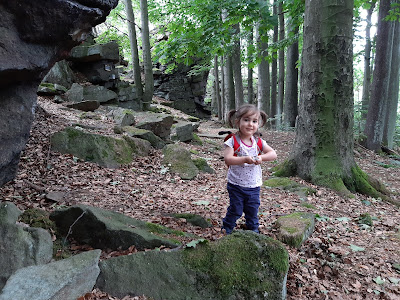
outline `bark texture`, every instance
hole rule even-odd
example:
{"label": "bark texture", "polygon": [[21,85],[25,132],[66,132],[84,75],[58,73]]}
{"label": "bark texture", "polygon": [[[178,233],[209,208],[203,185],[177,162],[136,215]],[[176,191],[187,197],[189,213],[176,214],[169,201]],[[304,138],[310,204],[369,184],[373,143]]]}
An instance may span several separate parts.
{"label": "bark texture", "polygon": [[[296,118],[298,113],[298,70],[296,66],[297,62],[299,58],[299,46],[297,38],[295,42],[288,47],[287,55],[286,78],[285,94],[284,109],[284,123],[286,128],[291,127],[295,127]],[[293,30],[293,34],[296,35],[298,34],[298,27],[296,26]]]}
{"label": "bark texture", "polygon": [[392,44],[393,38],[393,22],[384,20],[390,9],[391,0],[381,0],[380,4],[378,20],[375,63],[375,68],[373,74],[373,81],[371,89],[371,94],[364,133],[365,137],[363,143],[365,147],[371,150],[378,151],[380,150],[383,137],[384,122],[386,114],[389,83]]}
{"label": "bark texture", "polygon": [[297,175],[318,185],[326,186],[346,195],[351,195],[349,191],[369,194],[375,197],[385,197],[381,186],[358,168],[354,160],[353,151],[353,68],[352,23],[353,0],[338,1],[333,4],[331,0],[308,0],[305,7],[304,38],[301,73],[301,87],[299,113],[296,130],[295,144],[288,161],[282,166],[277,175]]}
{"label": "bark texture", "polygon": [[235,97],[235,102],[236,108],[240,106],[244,103],[243,82],[241,71],[241,58],[240,37],[239,39],[240,29],[239,24],[235,24],[233,27],[237,36],[235,39],[234,44],[232,55],[232,63],[234,79]]}
{"label": "bark texture", "polygon": [[138,97],[141,102],[143,98],[143,88],[141,80],[141,71],[139,61],[137,38],[135,26],[135,19],[132,7],[132,3],[131,0],[124,0],[125,10],[127,15],[129,36],[132,59],[134,78],[134,80]]}
{"label": "bark texture", "polygon": [[145,80],[145,86],[143,96],[143,108],[147,110],[150,106],[152,100],[154,88],[153,69],[149,36],[148,10],[147,0],[140,0],[141,19],[142,31],[142,37],[143,57]]}
{"label": "bark texture", "polygon": [[264,41],[262,34],[258,30],[257,36],[257,40],[258,54],[261,58],[261,61],[258,66],[258,85],[257,94],[258,108],[270,115],[270,100],[271,102],[270,93],[270,76],[269,63],[267,59],[268,53],[267,48],[268,50],[268,42]]}

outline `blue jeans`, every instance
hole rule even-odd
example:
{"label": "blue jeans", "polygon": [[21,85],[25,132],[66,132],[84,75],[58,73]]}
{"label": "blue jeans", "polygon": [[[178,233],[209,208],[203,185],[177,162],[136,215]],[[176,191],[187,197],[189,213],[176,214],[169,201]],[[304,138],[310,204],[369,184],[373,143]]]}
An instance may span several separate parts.
{"label": "blue jeans", "polygon": [[241,217],[244,211],[246,222],[246,226],[248,230],[254,231],[258,233],[259,222],[258,217],[258,211],[260,204],[260,187],[251,188],[243,187],[229,183],[228,182],[227,189],[229,194],[230,202],[225,218],[223,218],[223,229],[225,229],[227,234],[230,234],[236,226],[236,221]]}

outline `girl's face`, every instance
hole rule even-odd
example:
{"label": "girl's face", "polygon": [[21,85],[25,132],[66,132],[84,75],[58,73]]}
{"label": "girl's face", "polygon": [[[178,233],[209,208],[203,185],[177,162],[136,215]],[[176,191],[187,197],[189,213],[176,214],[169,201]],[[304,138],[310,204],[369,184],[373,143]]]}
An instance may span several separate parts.
{"label": "girl's face", "polygon": [[254,135],[255,132],[257,132],[259,125],[259,113],[250,112],[250,113],[243,115],[239,121],[239,132],[245,136],[250,136]]}

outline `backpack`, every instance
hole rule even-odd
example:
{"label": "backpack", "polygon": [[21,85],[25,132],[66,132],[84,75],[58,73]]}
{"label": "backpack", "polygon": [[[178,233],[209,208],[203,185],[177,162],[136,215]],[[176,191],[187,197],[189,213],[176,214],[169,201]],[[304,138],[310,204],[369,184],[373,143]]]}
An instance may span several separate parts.
{"label": "backpack", "polygon": [[[240,150],[240,144],[235,134],[230,131],[221,131],[217,133],[220,135],[222,135],[227,134],[224,139],[224,143],[225,142],[230,138],[233,137],[234,145],[234,157],[235,155],[236,157]],[[263,144],[261,138],[256,138],[257,141],[257,145],[258,155],[262,154]]]}

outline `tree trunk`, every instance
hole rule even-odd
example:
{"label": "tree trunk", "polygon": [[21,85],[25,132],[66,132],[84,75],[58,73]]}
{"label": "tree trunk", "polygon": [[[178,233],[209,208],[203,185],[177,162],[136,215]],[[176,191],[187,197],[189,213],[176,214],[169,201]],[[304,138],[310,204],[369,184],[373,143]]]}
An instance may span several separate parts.
{"label": "tree trunk", "polygon": [[365,31],[365,41],[366,39],[364,54],[364,74],[363,87],[362,96],[361,113],[361,117],[364,123],[367,116],[368,107],[369,103],[370,95],[371,71],[371,50],[372,46],[370,33],[370,29],[372,25],[371,18],[372,20],[372,14],[376,4],[376,0],[371,1],[371,5],[368,10],[367,17],[367,25]]}
{"label": "tree trunk", "polygon": [[140,0],[141,19],[142,31],[142,37],[143,57],[145,80],[145,86],[143,96],[143,109],[148,110],[152,101],[153,93],[154,89],[153,68],[151,56],[151,51],[149,37],[148,9],[147,0]]}
{"label": "tree trunk", "polygon": [[240,32],[240,28],[239,24],[235,24],[233,27],[237,36],[235,38],[233,50],[232,55],[232,65],[234,78],[235,98],[236,96],[235,100],[236,108],[240,106],[244,103],[243,82],[241,71],[241,55],[240,38],[239,36]]}
{"label": "tree trunk", "polygon": [[353,57],[352,32],[353,0],[338,1],[334,3],[330,0],[306,0],[305,5],[304,34],[301,73],[301,87],[299,113],[297,122],[295,143],[289,159],[275,174],[280,176],[297,175],[316,184],[331,188],[345,195],[350,195],[349,191],[365,193],[374,197],[389,198],[382,193],[384,189],[360,169],[355,162],[353,152]]}
{"label": "tree trunk", "polygon": [[261,33],[257,29],[257,40],[258,56],[262,57],[258,67],[258,83],[257,94],[258,108],[270,115],[270,76],[269,63],[267,59],[268,53],[268,42],[263,41],[268,39],[268,35]]}
{"label": "tree trunk", "polygon": [[[281,129],[282,116],[283,108],[284,93],[285,67],[285,62],[284,49],[282,44],[278,54],[279,66],[278,90],[277,107],[277,128]],[[279,24],[279,41],[283,41],[285,38],[285,26],[284,22],[283,3],[279,2],[278,8]]]}
{"label": "tree trunk", "polygon": [[383,137],[383,132],[387,106],[387,104],[391,59],[392,55],[391,55],[393,36],[393,22],[384,20],[390,9],[390,4],[391,0],[381,0],[380,3],[378,22],[376,47],[375,68],[373,74],[373,78],[370,101],[368,110],[366,123],[364,131],[365,139],[363,143],[365,147],[371,150],[378,151],[380,150]]}
{"label": "tree trunk", "polygon": [[130,44],[132,59],[134,79],[136,90],[140,102],[140,106],[142,109],[143,89],[141,78],[141,73],[139,61],[139,56],[138,52],[137,39],[135,25],[135,20],[131,0],[124,0],[126,15],[127,13],[128,27]]}
{"label": "tree trunk", "polygon": [[232,63],[232,57],[230,56],[226,56],[225,59],[224,75],[225,81],[225,94],[226,100],[225,98],[226,109],[226,113],[231,110],[236,108],[235,107],[235,94],[234,81]]}
{"label": "tree trunk", "polygon": [[227,108],[226,102],[225,89],[225,65],[224,56],[221,56],[221,98],[222,106],[221,104],[222,114],[222,120],[225,121],[226,121],[226,116],[227,112],[226,108]]}
{"label": "tree trunk", "polygon": [[214,68],[215,86],[216,99],[217,107],[218,119],[221,120],[222,120],[222,104],[220,91],[219,76],[218,62],[218,58],[216,55],[214,58]]}
{"label": "tree trunk", "polygon": [[[270,116],[275,119],[277,112],[277,82],[278,78],[277,77],[278,75],[277,66],[276,51],[273,52],[273,57],[271,65],[271,107]],[[275,26],[273,32],[273,41],[274,45],[276,45],[278,40],[278,26]],[[273,15],[277,17],[277,2],[276,0],[274,1],[273,10]],[[275,120],[271,122],[273,126],[276,124]]]}
{"label": "tree trunk", "polygon": [[395,22],[393,41],[392,59],[391,64],[389,88],[388,99],[388,109],[387,109],[385,125],[383,135],[383,144],[387,146],[389,149],[393,149],[393,141],[395,130],[397,114],[398,103],[399,93],[399,82],[400,60],[400,22]]}
{"label": "tree trunk", "polygon": [[248,70],[247,85],[247,89],[248,93],[247,95],[248,103],[253,104],[254,104],[254,99],[253,78],[253,67],[249,66],[252,64],[253,60],[253,51],[251,50],[253,45],[253,29],[250,29],[251,31],[248,38]]}
{"label": "tree trunk", "polygon": [[[284,122],[286,130],[290,127],[295,127],[296,118],[298,113],[298,70],[296,66],[297,62],[299,58],[299,49],[298,38],[294,43],[288,47],[287,54],[286,79],[285,93],[284,110]],[[297,25],[293,30],[293,34],[298,35],[299,29]]]}

